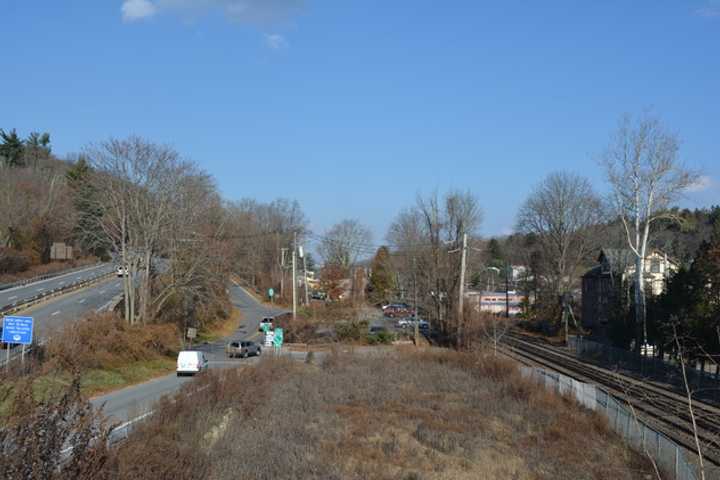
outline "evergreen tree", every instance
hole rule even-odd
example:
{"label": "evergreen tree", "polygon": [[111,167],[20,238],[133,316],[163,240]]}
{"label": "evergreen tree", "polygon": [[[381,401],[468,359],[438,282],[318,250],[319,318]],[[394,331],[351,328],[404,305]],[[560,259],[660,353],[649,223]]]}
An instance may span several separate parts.
{"label": "evergreen tree", "polygon": [[110,247],[102,230],[100,220],[103,214],[98,197],[100,193],[91,181],[92,171],[85,158],[81,157],[65,174],[73,194],[73,201],[78,217],[73,233],[73,237],[81,249],[100,258],[107,258]]}
{"label": "evergreen tree", "polygon": [[25,154],[31,161],[33,166],[37,167],[41,159],[45,159],[48,158],[51,152],[50,143],[50,137],[49,133],[45,133],[31,132],[26,141],[25,142]]}
{"label": "evergreen tree", "polygon": [[23,156],[24,152],[24,146],[23,142],[18,135],[15,129],[14,129],[9,132],[0,129],[0,140],[2,140],[2,144],[0,144],[0,156],[5,165],[11,167],[17,167],[24,166]]}
{"label": "evergreen tree", "polygon": [[488,266],[499,268],[504,268],[505,264],[505,256],[503,250],[499,241],[495,238],[491,238],[488,243],[487,249],[488,259]]}
{"label": "evergreen tree", "polygon": [[396,288],[395,281],[395,273],[392,265],[388,248],[382,245],[377,251],[371,263],[371,273],[368,288],[368,295],[372,302],[380,302],[388,300],[392,292]]}

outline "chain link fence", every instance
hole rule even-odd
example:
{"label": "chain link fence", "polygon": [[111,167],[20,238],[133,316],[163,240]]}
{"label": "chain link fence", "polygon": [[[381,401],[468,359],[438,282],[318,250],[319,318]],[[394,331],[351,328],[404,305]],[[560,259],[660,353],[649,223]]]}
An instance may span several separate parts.
{"label": "chain link fence", "polygon": [[[581,337],[570,337],[568,345],[569,351],[579,357],[604,367],[638,373],[642,378],[654,380],[677,387],[684,391],[684,384],[681,370],[678,366],[658,357],[643,356],[635,352],[628,351]],[[720,368],[714,374],[695,368],[687,368],[688,383],[694,391],[697,398],[712,402],[720,402]]]}
{"label": "chain link fence", "polygon": [[582,405],[605,416],[608,420],[609,426],[625,440],[631,448],[652,457],[663,474],[663,478],[671,480],[698,480],[695,466],[690,460],[687,451],[665,435],[653,429],[641,420],[623,403],[616,400],[607,392],[598,386],[580,382],[564,375],[539,368],[522,367],[522,375],[544,385],[548,389],[574,398]]}

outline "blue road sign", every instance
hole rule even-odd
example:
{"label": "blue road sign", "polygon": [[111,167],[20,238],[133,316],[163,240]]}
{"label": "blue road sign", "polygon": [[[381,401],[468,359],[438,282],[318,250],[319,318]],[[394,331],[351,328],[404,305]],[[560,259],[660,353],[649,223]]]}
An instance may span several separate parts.
{"label": "blue road sign", "polygon": [[7,343],[28,345],[32,343],[33,329],[33,317],[4,316],[3,319],[2,342]]}

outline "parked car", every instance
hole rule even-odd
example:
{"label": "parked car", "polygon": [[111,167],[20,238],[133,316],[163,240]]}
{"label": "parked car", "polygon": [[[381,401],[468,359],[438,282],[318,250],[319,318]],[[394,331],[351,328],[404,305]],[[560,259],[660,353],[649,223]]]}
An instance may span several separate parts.
{"label": "parked car", "polygon": [[408,318],[402,318],[398,320],[397,319],[396,326],[399,328],[403,328],[403,329],[411,327],[413,324],[412,320]]}
{"label": "parked car", "polygon": [[311,294],[311,298],[315,300],[326,300],[327,296],[325,292],[319,291],[313,291]]}
{"label": "parked car", "polygon": [[193,375],[205,371],[208,367],[208,362],[203,352],[197,351],[182,351],[178,353],[177,364],[177,376],[188,375]]}
{"label": "parked car", "polygon": [[263,325],[268,325],[268,329],[272,329],[273,327],[273,322],[274,318],[272,317],[266,317],[261,320],[258,331],[263,331]]}
{"label": "parked car", "polygon": [[234,341],[236,342],[231,342],[226,345],[226,353],[229,358],[245,358],[251,356],[261,356],[261,346],[252,341]]}
{"label": "parked car", "polygon": [[116,275],[119,277],[123,277],[128,275],[128,268],[125,266],[118,266],[116,270]]}
{"label": "parked car", "polygon": [[384,316],[390,318],[407,317],[412,315],[412,310],[408,308],[397,306],[389,306],[384,311]]}
{"label": "parked car", "polygon": [[391,303],[382,306],[383,312],[384,311],[389,308],[396,309],[408,309],[412,308],[406,303]]}

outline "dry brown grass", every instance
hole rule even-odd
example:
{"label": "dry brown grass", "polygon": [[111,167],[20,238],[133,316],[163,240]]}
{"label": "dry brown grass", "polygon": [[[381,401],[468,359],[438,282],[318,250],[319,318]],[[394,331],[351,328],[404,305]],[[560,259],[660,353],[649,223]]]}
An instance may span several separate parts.
{"label": "dry brown grass", "polygon": [[49,359],[54,362],[53,366],[68,370],[80,369],[78,370],[119,367],[132,362],[156,359],[161,356],[170,356],[179,350],[179,332],[174,324],[154,324],[130,326],[113,313],[90,315],[74,323],[57,334],[52,336],[47,345],[46,352]]}
{"label": "dry brown grass", "polygon": [[494,478],[539,479],[636,479],[651,471],[641,456],[627,449],[596,415],[521,378],[513,364],[492,357],[439,350],[416,353],[397,353],[362,357],[332,354],[320,366],[296,364],[282,359],[265,359],[257,368],[223,371],[193,383],[172,401],[165,401],[156,417],[141,427],[119,451],[118,466],[121,478],[229,478],[285,479],[306,478],[364,479],[461,479]]}

